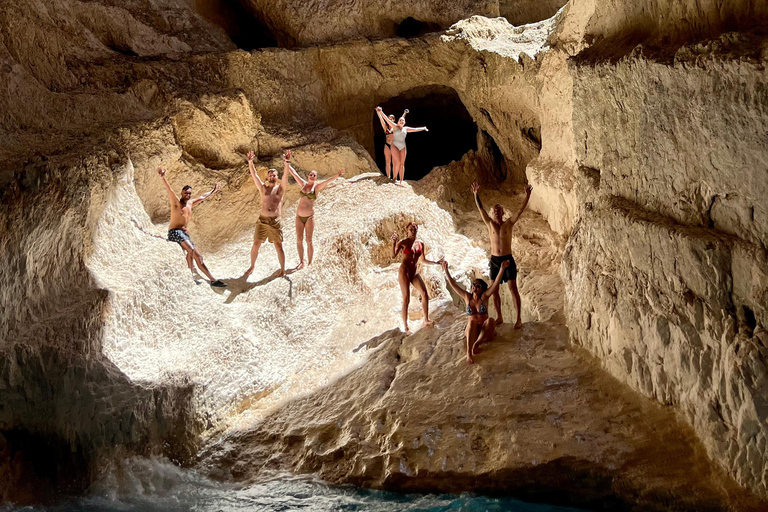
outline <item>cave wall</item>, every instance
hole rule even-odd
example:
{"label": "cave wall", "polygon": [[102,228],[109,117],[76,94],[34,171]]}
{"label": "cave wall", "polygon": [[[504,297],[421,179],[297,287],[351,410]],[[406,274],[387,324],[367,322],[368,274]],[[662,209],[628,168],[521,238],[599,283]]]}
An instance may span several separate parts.
{"label": "cave wall", "polygon": [[744,34],[726,34],[712,41],[689,45],[670,52],[637,51],[617,61],[572,60],[574,141],[579,165],[574,186],[579,212],[564,255],[562,272],[566,288],[566,313],[573,340],[597,355],[610,372],[648,396],[677,408],[696,430],[712,456],[742,484],[765,497],[767,488],[768,384],[768,256],[766,252],[768,217],[768,159],[765,151],[768,128],[768,98],[765,39]]}

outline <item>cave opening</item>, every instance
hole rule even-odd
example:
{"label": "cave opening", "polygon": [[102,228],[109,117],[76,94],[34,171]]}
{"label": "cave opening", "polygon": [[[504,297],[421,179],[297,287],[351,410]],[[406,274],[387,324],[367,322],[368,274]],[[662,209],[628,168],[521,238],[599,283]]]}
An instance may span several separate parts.
{"label": "cave opening", "polygon": [[424,22],[411,17],[407,17],[399,23],[395,23],[395,32],[397,37],[406,38],[418,37],[427,33],[434,32],[442,30],[442,28],[438,23]]}
{"label": "cave opening", "polygon": [[244,5],[242,0],[191,0],[193,9],[207,20],[222,28],[238,48],[248,51],[261,48],[278,47],[277,39],[264,22],[260,20]]}
{"label": "cave opening", "polygon": [[[406,140],[407,146],[407,154],[405,164],[405,179],[410,180],[419,180],[428,174],[432,169],[461,159],[468,151],[477,149],[477,126],[456,92],[451,87],[437,86],[426,86],[409,90],[380,104],[385,114],[393,114],[397,120],[403,113],[404,109],[409,109],[406,119],[406,126],[413,127],[427,126],[429,132],[409,133]],[[375,111],[373,117],[374,142],[375,152],[374,157],[380,170],[385,169],[384,147],[385,135]]]}

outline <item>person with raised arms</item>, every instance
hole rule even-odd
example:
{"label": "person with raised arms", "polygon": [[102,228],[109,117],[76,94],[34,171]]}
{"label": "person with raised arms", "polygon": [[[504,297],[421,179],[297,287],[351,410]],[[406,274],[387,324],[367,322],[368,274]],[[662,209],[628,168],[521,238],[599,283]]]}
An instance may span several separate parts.
{"label": "person with raised arms", "polygon": [[[498,203],[493,206],[492,211],[493,217],[489,216],[483,206],[479,196],[479,184],[475,182],[471,186],[475,201],[483,221],[487,226],[491,243],[491,258],[489,263],[491,279],[495,279],[501,268],[502,262],[507,261],[511,262],[503,273],[502,282],[507,282],[514,299],[517,312],[517,317],[514,328],[518,329],[522,327],[521,316],[521,300],[516,281],[518,272],[516,264],[511,252],[512,228],[518,220],[527,206],[532,192],[532,185],[527,185],[525,189],[526,197],[520,210],[515,216],[503,221],[505,209]],[[498,289],[493,294],[494,304],[497,316],[496,323],[503,323],[500,295]]]}
{"label": "person with raised arms", "polygon": [[392,256],[393,260],[402,251],[403,257],[398,276],[402,297],[402,318],[406,335],[411,333],[408,324],[408,308],[410,300],[410,289],[411,283],[420,292],[424,317],[424,326],[430,326],[434,324],[429,318],[429,298],[425,283],[417,271],[417,264],[419,260],[429,264],[440,264],[440,261],[430,261],[425,256],[425,244],[415,239],[419,227],[411,221],[406,227],[407,237],[399,241],[396,231],[392,236]]}
{"label": "person with raised arms", "polygon": [[285,169],[284,173],[290,172],[301,187],[300,198],[297,207],[297,213],[295,222],[297,238],[297,250],[300,261],[297,270],[305,268],[303,239],[306,234],[308,261],[306,267],[311,267],[314,253],[313,236],[315,226],[314,213],[314,204],[317,198],[317,194],[323,190],[327,185],[343,175],[345,169],[340,169],[337,174],[318,183],[317,178],[317,172],[313,170],[309,172],[307,180],[302,179],[296,171],[290,164],[290,151],[287,151],[284,161]]}
{"label": "person with raised arms", "polygon": [[187,232],[187,228],[192,216],[192,208],[200,204],[221,188],[218,182],[212,190],[191,201],[192,191],[192,186],[186,185],[182,188],[181,197],[176,196],[166,178],[166,171],[159,166],[156,171],[161,178],[168,194],[171,210],[171,216],[167,241],[176,242],[184,250],[187,263],[190,270],[195,272],[193,261],[197,263],[198,268],[209,278],[211,287],[225,287],[226,284],[214,278],[205,264],[201,255]]}
{"label": "person with raised arms", "polygon": [[[248,276],[253,272],[260,247],[266,239],[275,246],[280,266],[279,276],[285,276],[285,256],[282,245],[283,237],[281,221],[281,207],[288,181],[289,173],[286,168],[279,183],[277,169],[269,169],[267,173],[267,181],[263,182],[256,172],[253,161],[254,152],[250,151],[247,156],[250,174],[261,196],[261,203],[260,214],[255,227],[254,240],[250,253],[251,259],[251,266],[245,271],[244,276]],[[286,151],[283,162],[287,162],[286,158],[290,158],[290,151]]]}
{"label": "person with raised arms", "polygon": [[495,335],[495,329],[497,322],[489,316],[486,301],[498,291],[503,271],[510,266],[510,260],[504,260],[500,266],[502,272],[497,274],[490,288],[483,279],[475,279],[471,286],[471,292],[468,292],[458,285],[449,272],[447,262],[442,260],[442,266],[445,272],[446,280],[451,287],[464,301],[466,306],[467,324],[465,331],[466,347],[466,360],[468,364],[474,364],[473,356],[480,352],[477,346],[482,343],[491,341]]}
{"label": "person with raised arms", "polygon": [[396,124],[385,116],[381,108],[376,106],[376,111],[381,121],[391,128],[393,132],[393,139],[391,150],[395,180],[402,184],[404,177],[404,164],[407,154],[407,150],[405,142],[406,135],[413,132],[428,131],[428,127],[421,127],[415,128],[405,126],[405,114],[408,110],[402,115]]}

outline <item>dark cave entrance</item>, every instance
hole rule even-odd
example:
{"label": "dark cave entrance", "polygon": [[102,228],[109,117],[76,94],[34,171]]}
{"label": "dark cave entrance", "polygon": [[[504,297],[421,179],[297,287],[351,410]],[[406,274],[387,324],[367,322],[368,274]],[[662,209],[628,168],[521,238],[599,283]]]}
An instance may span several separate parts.
{"label": "dark cave entrance", "polygon": [[[386,115],[393,114],[397,120],[407,107],[410,111],[406,118],[406,126],[415,127],[428,126],[429,132],[410,133],[406,140],[408,150],[405,165],[405,179],[410,180],[418,180],[424,177],[435,167],[459,160],[471,149],[477,150],[477,126],[455,91],[449,87],[437,86],[426,86],[410,90],[379,104]],[[385,136],[378,118],[374,111],[373,118],[375,157],[380,172],[385,168],[384,148]]]}
{"label": "dark cave entrance", "polygon": [[238,48],[248,51],[261,48],[278,47],[277,40],[268,27],[251,12],[248,8],[243,5],[242,0],[189,0],[195,11],[206,19],[222,28]]}
{"label": "dark cave entrance", "polygon": [[407,17],[399,23],[395,23],[395,32],[397,37],[406,38],[418,37],[427,33],[434,32],[442,30],[442,28],[439,24],[421,21],[411,17]]}

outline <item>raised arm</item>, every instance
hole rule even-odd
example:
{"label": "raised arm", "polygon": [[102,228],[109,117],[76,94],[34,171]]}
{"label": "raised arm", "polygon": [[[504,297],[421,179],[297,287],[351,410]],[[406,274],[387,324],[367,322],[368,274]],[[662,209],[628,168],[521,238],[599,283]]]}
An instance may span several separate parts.
{"label": "raised arm", "polygon": [[201,203],[206,199],[219,190],[220,186],[220,183],[216,183],[212,190],[200,196],[199,198],[195,199],[190,203],[192,207],[196,206]]}
{"label": "raised arm", "polygon": [[259,191],[263,194],[264,190],[264,185],[257,173],[253,164],[254,152],[250,151],[247,155],[248,159],[249,171],[256,186]]}
{"label": "raised arm", "polygon": [[316,191],[320,191],[326,187],[329,184],[335,180],[343,175],[345,171],[343,168],[339,170],[337,174],[319,183],[315,186]]}
{"label": "raised arm", "polygon": [[398,242],[397,234],[395,231],[391,237],[392,243],[392,259],[396,258],[399,253],[402,249],[403,245],[402,240]]}
{"label": "raised arm", "polygon": [[[288,175],[292,172],[294,172],[290,165],[290,161],[291,153],[289,149],[283,154],[284,166],[284,171],[281,180],[281,186],[283,190],[286,190],[288,185]],[[299,177],[297,181],[303,185],[304,181],[295,173],[295,177]]]}
{"label": "raised arm", "polygon": [[415,127],[417,128],[409,127],[405,127],[405,129],[408,133],[424,131],[428,131],[428,128],[426,127]]}
{"label": "raised arm", "polygon": [[510,260],[506,260],[501,263],[500,270],[496,278],[490,287],[484,292],[483,297],[484,301],[491,297],[495,293],[499,286],[501,282],[501,280],[506,268],[510,265]]}
{"label": "raised arm", "polygon": [[519,212],[513,220],[508,218],[508,222],[512,221],[512,224],[516,223],[519,218],[522,214],[526,208],[530,198],[533,186],[529,185],[531,184],[527,185],[525,191],[526,193],[526,197],[522,206]]}
{"label": "raised arm", "polygon": [[444,270],[447,282],[455,292],[457,294],[462,297],[462,298],[467,304],[470,298],[469,293],[456,283],[456,282],[450,274],[448,270],[448,262],[442,259],[441,264]]}
{"label": "raised arm", "polygon": [[158,166],[157,171],[162,180],[165,187],[167,191],[170,202],[178,202],[180,201],[178,197],[173,191],[170,185],[165,177],[166,171],[162,169],[163,168]]}
{"label": "raised arm", "polygon": [[485,210],[479,197],[479,184],[476,182],[472,182],[471,189],[473,193],[476,205],[481,215],[483,222],[487,225],[492,221]]}
{"label": "raised arm", "polygon": [[382,107],[376,107],[376,111],[381,121],[385,123],[393,129],[397,126],[397,124],[392,122],[389,118],[385,116],[381,108]]}
{"label": "raised arm", "polygon": [[433,261],[427,259],[425,255],[426,253],[426,249],[425,244],[424,244],[420,242],[422,250],[421,255],[421,261],[428,264],[440,265],[443,260]]}
{"label": "raised arm", "polygon": [[385,134],[388,128],[388,125],[384,122],[383,117],[383,112],[381,112],[378,110],[376,111],[380,121],[382,128],[385,132]]}

